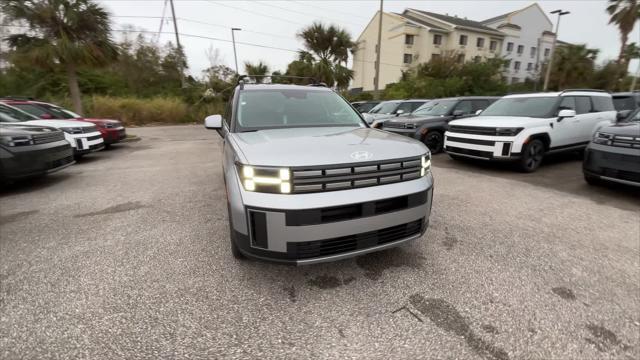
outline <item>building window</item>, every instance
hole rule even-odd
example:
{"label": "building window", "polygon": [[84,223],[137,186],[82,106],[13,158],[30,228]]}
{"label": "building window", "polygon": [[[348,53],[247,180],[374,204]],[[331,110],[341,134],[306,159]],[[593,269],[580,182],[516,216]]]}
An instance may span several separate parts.
{"label": "building window", "polygon": [[468,37],[467,35],[460,35],[459,40],[459,45],[467,45]]}
{"label": "building window", "polygon": [[524,51],[524,45],[518,45],[517,52],[518,54],[522,54]]}
{"label": "building window", "polygon": [[458,63],[464,63],[465,59],[465,54],[459,54],[458,56],[457,54],[457,59],[456,59]]}
{"label": "building window", "polygon": [[516,71],[520,70],[521,64],[521,62],[519,61],[515,61],[514,66],[514,70],[516,70]]}
{"label": "building window", "polygon": [[513,84],[515,84],[519,82],[519,78],[517,77],[512,77],[511,82]]}
{"label": "building window", "polygon": [[509,42],[507,44],[507,51],[509,52],[513,51],[514,44],[515,43]]}
{"label": "building window", "polygon": [[533,69],[533,63],[528,63],[527,66],[527,71],[532,71]]}
{"label": "building window", "polygon": [[485,39],[483,38],[477,38],[477,47],[479,48],[483,48],[485,43]]}
{"label": "building window", "polygon": [[490,49],[491,51],[495,51],[497,48],[497,41],[493,40],[491,41],[490,42]]}
{"label": "building window", "polygon": [[434,60],[436,61],[441,59],[441,54],[432,54],[431,56],[431,60],[434,61]]}
{"label": "building window", "polygon": [[548,48],[547,47],[544,51],[544,56],[545,58],[549,57],[550,53],[550,49]]}
{"label": "building window", "polygon": [[434,34],[433,39],[433,44],[436,45],[441,45],[442,43],[442,35],[438,34]]}
{"label": "building window", "polygon": [[532,58],[536,56],[536,54],[537,48],[535,47],[531,47],[530,51],[530,55]]}
{"label": "building window", "polygon": [[405,44],[408,45],[413,45],[414,43],[414,35],[410,35],[406,34],[405,37]]}
{"label": "building window", "polygon": [[509,69],[509,68],[511,64],[511,60],[509,59],[510,60],[505,60],[504,65],[504,69]]}
{"label": "building window", "polygon": [[412,54],[404,54],[404,56],[403,60],[404,64],[411,64],[412,62]]}

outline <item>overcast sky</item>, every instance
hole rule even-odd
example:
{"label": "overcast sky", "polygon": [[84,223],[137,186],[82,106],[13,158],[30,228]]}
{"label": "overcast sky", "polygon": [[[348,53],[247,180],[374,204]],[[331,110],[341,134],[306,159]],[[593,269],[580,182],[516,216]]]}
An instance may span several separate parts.
{"label": "overcast sky", "polygon": [[[243,28],[236,35],[235,41],[278,48],[274,49],[257,47],[246,44],[237,44],[238,60],[241,73],[245,61],[255,62],[261,60],[268,64],[271,70],[286,70],[286,65],[296,57],[295,50],[302,48],[302,42],[294,36],[300,29],[316,20],[341,26],[347,29],[355,40],[378,9],[379,0],[344,1],[340,0],[263,1],[197,0],[174,0],[179,32],[183,33],[181,41],[187,55],[191,74],[199,77],[203,69],[210,65],[205,51],[211,47],[219,50],[222,62],[234,68],[233,48],[231,42],[231,27]],[[570,1],[537,1],[547,13],[556,9],[569,10],[571,14],[562,17],[559,39],[573,43],[586,43],[589,47],[600,49],[599,62],[617,57],[620,45],[619,34],[616,27],[608,24],[605,0],[578,0]],[[479,21],[528,6],[532,1],[503,0],[497,1],[478,0],[468,1],[438,0],[418,1],[384,0],[384,11],[400,12],[409,7],[467,18]],[[162,17],[165,0],[98,0],[114,15],[114,29],[121,29],[127,25],[132,25],[136,28],[157,32],[160,26],[160,18],[139,18],[139,16]],[[640,42],[640,30],[637,25],[630,37],[630,41]],[[160,42],[176,41],[172,33],[160,35]],[[165,20],[162,32],[173,32],[173,24]],[[630,71],[636,71],[637,61],[630,65]],[[165,16],[170,17],[170,6],[166,7]],[[187,35],[215,38],[220,40],[192,37]],[[555,17],[550,19],[555,23]]]}

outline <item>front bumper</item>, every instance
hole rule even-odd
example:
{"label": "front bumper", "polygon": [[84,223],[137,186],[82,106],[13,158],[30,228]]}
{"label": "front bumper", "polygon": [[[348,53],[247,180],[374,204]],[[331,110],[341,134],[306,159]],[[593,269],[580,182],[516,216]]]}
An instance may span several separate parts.
{"label": "front bumper", "polygon": [[320,193],[285,195],[258,193],[241,191],[241,202],[230,198],[231,218],[235,241],[240,251],[249,257],[298,265],[334,261],[396,246],[421,237],[427,229],[432,202],[433,190],[433,178],[430,174],[422,178],[405,182],[366,188]]}
{"label": "front bumper", "polygon": [[69,143],[73,149],[74,155],[81,155],[101,150],[104,148],[104,141],[102,135],[99,131],[96,131],[91,133],[73,134],[65,133],[65,138]]}
{"label": "front bumper", "polygon": [[6,180],[15,180],[32,177],[39,176],[61,170],[71,165],[75,162],[73,158],[73,150],[65,140],[55,142],[21,147],[0,147],[0,163],[1,177]]}
{"label": "front bumper", "polygon": [[587,175],[596,177],[603,180],[635,186],[640,186],[640,149],[631,149],[591,143],[586,150],[583,165],[583,172]]}
{"label": "front bumper", "polygon": [[513,161],[521,158],[520,147],[516,148],[515,144],[520,142],[513,137],[505,137],[477,135],[446,132],[444,146],[445,151],[450,154],[474,159],[498,161]]}
{"label": "front bumper", "polygon": [[109,145],[117,143],[121,141],[126,138],[126,131],[124,127],[120,127],[118,128],[101,128],[99,129],[105,144],[105,145]]}

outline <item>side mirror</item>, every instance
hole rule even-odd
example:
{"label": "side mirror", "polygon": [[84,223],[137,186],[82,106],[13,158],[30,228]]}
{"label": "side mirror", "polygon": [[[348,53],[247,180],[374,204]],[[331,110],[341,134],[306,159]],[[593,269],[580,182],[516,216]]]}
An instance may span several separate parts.
{"label": "side mirror", "polygon": [[215,115],[210,115],[205,118],[205,128],[213,130],[218,130],[222,128],[222,119],[221,115],[217,114]]}
{"label": "side mirror", "polygon": [[53,116],[51,114],[47,113],[44,113],[40,115],[40,118],[43,119],[47,120],[52,119],[53,119]]}
{"label": "side mirror", "polygon": [[482,109],[478,109],[475,113],[475,115],[479,115],[483,110]]}
{"label": "side mirror", "polygon": [[404,110],[400,109],[398,110],[397,110],[395,114],[397,115],[395,116],[399,116],[403,114],[404,114]]}
{"label": "side mirror", "polygon": [[464,111],[462,110],[454,110],[452,114],[454,117],[458,117],[464,115]]}
{"label": "side mirror", "polygon": [[563,109],[559,111],[558,116],[558,121],[560,121],[565,118],[574,117],[576,116],[576,114],[575,110],[571,109]]}
{"label": "side mirror", "polygon": [[618,122],[623,120],[627,118],[631,112],[631,110],[622,110],[616,113],[616,119]]}

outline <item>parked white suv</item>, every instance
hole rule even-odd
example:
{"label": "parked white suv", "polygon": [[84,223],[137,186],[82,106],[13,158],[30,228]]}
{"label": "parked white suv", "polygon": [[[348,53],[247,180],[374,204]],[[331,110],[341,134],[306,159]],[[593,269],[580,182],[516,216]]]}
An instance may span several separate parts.
{"label": "parked white suv", "polygon": [[593,90],[566,90],[561,92],[509,95],[502,98],[492,104],[477,117],[452,121],[445,135],[445,151],[453,158],[471,158],[487,160],[508,160],[518,162],[520,169],[525,172],[533,172],[539,167],[545,154],[558,152],[584,149],[589,142],[595,130],[603,126],[615,123],[617,114],[614,108],[611,94],[603,91]]}

